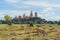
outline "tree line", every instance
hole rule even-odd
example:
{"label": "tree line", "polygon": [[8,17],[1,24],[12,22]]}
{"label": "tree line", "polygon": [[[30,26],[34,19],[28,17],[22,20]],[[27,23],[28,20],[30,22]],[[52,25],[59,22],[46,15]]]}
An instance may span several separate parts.
{"label": "tree line", "polygon": [[19,19],[15,18],[11,19],[13,18],[8,15],[5,15],[4,18],[4,20],[0,20],[0,24],[10,24],[8,25],[15,24],[31,24],[29,23],[36,24],[56,24],[60,25],[60,21],[48,21],[44,19],[40,18],[37,17],[37,18],[32,17],[34,18],[30,18],[26,19],[26,18],[21,19],[17,18]]}

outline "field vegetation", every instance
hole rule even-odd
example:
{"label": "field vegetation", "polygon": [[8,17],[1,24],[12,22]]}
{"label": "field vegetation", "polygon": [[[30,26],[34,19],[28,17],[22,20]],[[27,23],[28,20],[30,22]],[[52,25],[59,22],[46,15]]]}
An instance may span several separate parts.
{"label": "field vegetation", "polygon": [[60,40],[60,25],[56,24],[33,24],[32,28],[31,25],[27,24],[14,24],[10,25],[4,24],[0,24],[0,40]]}

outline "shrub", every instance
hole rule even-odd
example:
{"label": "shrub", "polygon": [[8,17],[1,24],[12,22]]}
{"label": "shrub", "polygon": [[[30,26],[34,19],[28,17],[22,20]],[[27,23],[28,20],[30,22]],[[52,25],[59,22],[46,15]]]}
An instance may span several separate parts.
{"label": "shrub", "polygon": [[30,27],[33,27],[33,23],[30,23]]}
{"label": "shrub", "polygon": [[50,24],[49,27],[52,27]]}
{"label": "shrub", "polygon": [[36,25],[38,27],[42,27],[40,25]]}
{"label": "shrub", "polygon": [[17,40],[17,38],[11,38],[11,40]]}
{"label": "shrub", "polygon": [[8,23],[8,25],[12,25],[12,23]]}
{"label": "shrub", "polygon": [[24,39],[26,40],[30,40],[32,39],[28,37],[26,38]]}
{"label": "shrub", "polygon": [[58,25],[60,25],[60,21],[59,20]]}

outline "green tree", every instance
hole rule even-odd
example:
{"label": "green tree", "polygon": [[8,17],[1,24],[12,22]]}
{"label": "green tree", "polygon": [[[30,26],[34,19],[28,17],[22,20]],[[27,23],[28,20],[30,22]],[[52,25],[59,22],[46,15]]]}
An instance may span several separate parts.
{"label": "green tree", "polygon": [[30,27],[33,27],[33,23],[34,22],[30,21]]}
{"label": "green tree", "polygon": [[5,22],[10,25],[11,25],[12,18],[8,15],[5,15],[4,18],[5,18]]}
{"label": "green tree", "polygon": [[60,21],[58,21],[58,25],[60,25]]}
{"label": "green tree", "polygon": [[2,24],[2,20],[0,20],[0,24]]}

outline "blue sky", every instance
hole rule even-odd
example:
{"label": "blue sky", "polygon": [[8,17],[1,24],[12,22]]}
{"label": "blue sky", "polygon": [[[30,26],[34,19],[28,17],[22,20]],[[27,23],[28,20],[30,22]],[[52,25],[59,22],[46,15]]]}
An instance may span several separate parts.
{"label": "blue sky", "polygon": [[31,14],[30,13],[30,11],[33,11],[33,15],[35,11],[36,12],[38,13],[38,17],[41,17],[47,20],[60,20],[60,0],[0,0],[0,19],[3,19],[4,17],[4,15],[10,15],[12,17],[21,15],[19,16],[21,16],[25,13],[27,15]]}

